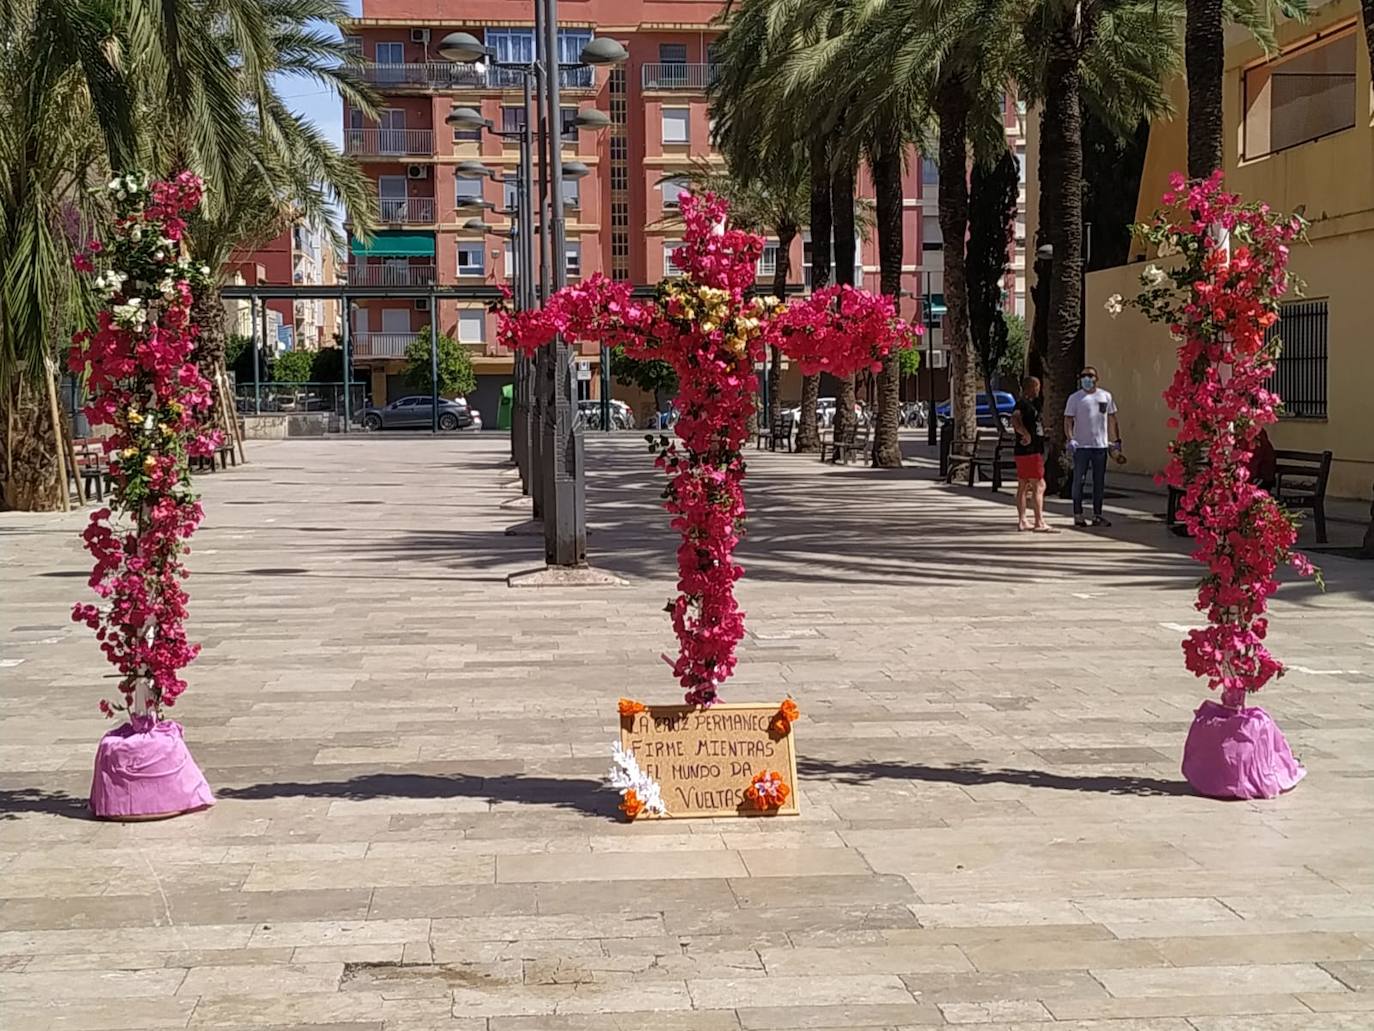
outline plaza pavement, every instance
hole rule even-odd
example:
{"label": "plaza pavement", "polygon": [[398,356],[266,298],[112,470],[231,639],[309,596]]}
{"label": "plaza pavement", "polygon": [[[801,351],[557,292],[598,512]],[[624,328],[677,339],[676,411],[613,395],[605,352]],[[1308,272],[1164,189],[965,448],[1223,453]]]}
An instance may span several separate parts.
{"label": "plaza pavement", "polygon": [[1005,495],[933,485],[926,470],[833,469],[797,455],[751,455],[743,598],[750,629],[728,700],[798,699],[802,816],[789,819],[620,823],[604,778],[618,695],[669,703],[680,696],[659,656],[674,645],[662,604],[672,591],[675,541],[658,506],[659,482],[642,443],[591,439],[587,450],[592,559],[630,582],[615,588],[510,590],[504,576],[539,564],[539,540],[502,534],[524,517],[496,438],[359,438],[252,444],[249,466],[202,478],[207,516],[191,557],[192,634],[205,644],[176,715],[220,800],[211,811],[150,825],[97,824],[84,811],[106,668],[90,633],[69,621],[70,603],[87,597],[81,515],[0,515],[0,1028],[18,1031],[192,1028],[348,1031],[859,1029],[974,1024],[992,1031],[1353,1031],[1374,1026],[1374,564],[1324,558],[1329,592],[1288,584],[1274,607],[1273,646],[1293,671],[1262,696],[1311,772],[1293,794],[1273,802],[1223,803],[1192,797],[1177,774],[1184,734],[1203,689],[1183,670],[1178,639],[1195,617],[1185,544],[1114,500],[1113,530],[1046,537],[1015,533]]}

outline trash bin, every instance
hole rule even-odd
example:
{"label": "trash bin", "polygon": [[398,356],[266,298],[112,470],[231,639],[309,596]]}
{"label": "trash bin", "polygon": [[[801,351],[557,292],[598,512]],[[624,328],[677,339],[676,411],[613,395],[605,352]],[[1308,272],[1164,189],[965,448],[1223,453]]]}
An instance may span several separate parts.
{"label": "trash bin", "polygon": [[511,430],[513,418],[513,384],[506,384],[501,389],[498,412],[497,428],[501,430]]}

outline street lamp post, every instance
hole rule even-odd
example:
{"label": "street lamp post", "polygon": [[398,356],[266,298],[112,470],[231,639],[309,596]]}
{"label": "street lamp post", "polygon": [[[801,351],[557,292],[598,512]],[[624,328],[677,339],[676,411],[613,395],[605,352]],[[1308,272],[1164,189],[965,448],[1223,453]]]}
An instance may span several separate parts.
{"label": "street lamp post", "polygon": [[933,343],[933,298],[931,294],[931,273],[926,271],[923,304],[923,317],[927,347],[926,366],[929,398],[926,418],[927,426],[927,446],[934,446],[937,442],[934,388]]}
{"label": "street lamp post", "polygon": [[[585,509],[581,433],[573,418],[571,352],[561,335],[543,350],[536,364],[535,417],[540,420],[535,477],[535,516],[543,518],[547,565],[571,569],[585,564]],[[539,301],[566,285],[566,247],[563,209],[559,72],[564,65],[558,61],[557,0],[535,0],[535,64],[512,66],[526,76],[526,97],[531,76],[540,90],[537,120],[540,143],[539,214],[540,256]],[[467,33],[451,33],[440,43],[439,53],[448,60],[472,63],[494,56],[491,50]],[[622,62],[629,56],[620,44],[605,38],[590,40],[574,67]],[[604,128],[610,121],[603,116],[578,116],[577,125],[587,128]],[[522,191],[531,191],[531,178],[522,183]],[[528,114],[523,132],[529,136]]]}

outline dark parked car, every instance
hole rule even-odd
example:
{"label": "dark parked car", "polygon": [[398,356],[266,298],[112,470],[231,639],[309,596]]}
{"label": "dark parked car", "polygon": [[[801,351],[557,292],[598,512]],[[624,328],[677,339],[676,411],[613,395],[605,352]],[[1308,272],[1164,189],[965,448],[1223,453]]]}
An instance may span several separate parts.
{"label": "dark parked car", "polygon": [[[363,425],[370,430],[398,428],[411,428],[430,429],[433,423],[432,397],[425,395],[414,395],[399,398],[383,407],[368,406],[362,414]],[[466,400],[450,400],[441,398],[439,402],[438,425],[441,430],[449,431],[471,427],[475,420]]]}
{"label": "dark parked car", "polygon": [[[978,393],[976,400],[976,412],[978,424],[982,426],[993,426],[993,421],[988,405],[988,397],[986,393]],[[998,415],[1008,415],[1016,408],[1016,399],[1012,394],[1001,391],[995,391],[994,398]],[[936,414],[939,419],[946,420],[951,417],[951,405],[949,401],[936,406]]]}

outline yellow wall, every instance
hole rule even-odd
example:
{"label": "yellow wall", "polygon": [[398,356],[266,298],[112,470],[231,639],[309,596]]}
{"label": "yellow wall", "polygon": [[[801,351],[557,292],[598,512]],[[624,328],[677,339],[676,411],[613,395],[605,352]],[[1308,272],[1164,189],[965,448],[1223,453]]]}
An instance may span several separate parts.
{"label": "yellow wall", "polygon": [[[1374,481],[1374,93],[1363,39],[1357,47],[1357,107],[1355,128],[1261,158],[1241,163],[1242,71],[1264,56],[1252,41],[1228,34],[1225,89],[1227,185],[1249,200],[1263,200],[1282,212],[1306,206],[1310,244],[1293,247],[1290,270],[1306,283],[1306,297],[1328,300],[1328,417],[1323,420],[1283,420],[1269,432],[1276,447],[1317,451],[1329,448],[1335,455],[1329,491],[1332,496],[1368,498]],[[1113,292],[1131,296],[1139,291],[1140,264],[1090,273],[1085,301],[1087,354],[1118,403],[1130,470],[1158,472],[1166,457],[1168,413],[1161,396],[1174,370],[1174,346],[1163,327],[1151,325],[1131,309],[1113,321],[1102,306]],[[1142,220],[1154,209],[1172,171],[1184,169],[1186,153],[1186,93],[1181,83],[1174,89],[1178,117],[1153,125],[1138,209]],[[1358,16],[1357,0],[1343,0],[1316,9],[1305,25],[1282,25],[1278,39],[1286,47]]]}

